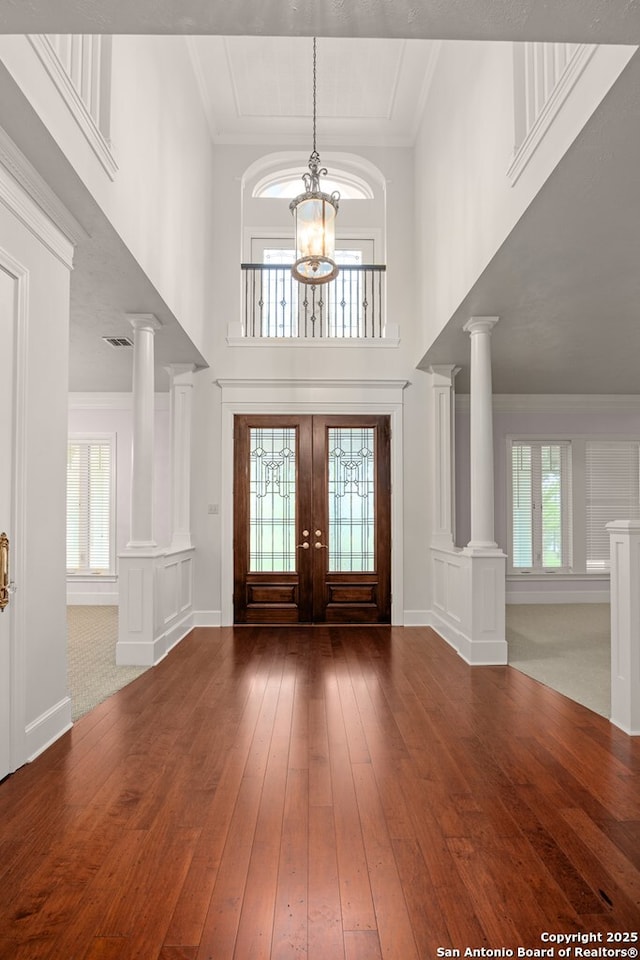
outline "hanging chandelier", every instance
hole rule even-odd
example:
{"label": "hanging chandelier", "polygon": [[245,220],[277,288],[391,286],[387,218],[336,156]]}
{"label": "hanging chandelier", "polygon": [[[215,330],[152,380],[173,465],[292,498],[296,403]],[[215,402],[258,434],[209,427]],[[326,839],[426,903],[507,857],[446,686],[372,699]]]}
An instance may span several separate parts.
{"label": "hanging chandelier", "polygon": [[317,72],[316,37],[313,41],[313,148],[309,160],[309,172],[302,175],[306,191],[291,201],[290,208],[295,220],[296,250],[296,260],[292,267],[292,274],[295,279],[306,284],[322,284],[330,281],[338,275],[339,269],[334,261],[335,233],[335,221],[340,195],[337,190],[329,194],[322,192],[320,185],[320,176],[327,176],[327,169],[322,166],[316,147],[317,101]]}

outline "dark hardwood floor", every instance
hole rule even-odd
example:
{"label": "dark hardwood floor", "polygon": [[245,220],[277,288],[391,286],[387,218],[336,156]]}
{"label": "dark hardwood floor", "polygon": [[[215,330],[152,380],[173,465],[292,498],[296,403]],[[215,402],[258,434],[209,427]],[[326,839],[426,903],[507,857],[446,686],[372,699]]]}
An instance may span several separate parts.
{"label": "dark hardwood floor", "polygon": [[640,925],[640,745],[601,718],[509,667],[469,668],[428,628],[351,627],[281,628],[242,627],[234,630],[197,629],[159,665],[80,720],[67,736],[0,786],[0,958],[10,960],[238,960],[304,957],[316,960],[431,960],[444,950],[524,948],[541,949],[559,945],[541,940],[543,932],[602,934],[589,948],[637,949],[637,943],[607,942],[607,935],[636,933]]}

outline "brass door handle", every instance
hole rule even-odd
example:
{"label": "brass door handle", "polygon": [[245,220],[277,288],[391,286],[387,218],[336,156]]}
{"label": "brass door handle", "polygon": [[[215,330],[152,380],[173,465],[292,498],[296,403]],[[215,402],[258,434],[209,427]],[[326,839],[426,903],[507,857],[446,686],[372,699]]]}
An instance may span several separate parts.
{"label": "brass door handle", "polygon": [[11,588],[9,577],[9,539],[4,531],[0,536],[0,612],[3,612],[5,608],[9,603]]}
{"label": "brass door handle", "polygon": [[304,542],[295,546],[297,547],[295,548],[301,548],[305,550],[309,549],[310,545],[308,542]]}
{"label": "brass door handle", "polygon": [[323,549],[328,549],[328,546],[319,542],[316,542],[315,545],[315,550],[320,549],[325,548]]}

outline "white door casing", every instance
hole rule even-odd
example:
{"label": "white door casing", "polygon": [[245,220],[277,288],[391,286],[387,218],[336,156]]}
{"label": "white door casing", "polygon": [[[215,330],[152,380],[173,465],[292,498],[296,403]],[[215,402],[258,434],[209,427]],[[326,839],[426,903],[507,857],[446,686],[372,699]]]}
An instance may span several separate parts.
{"label": "white door casing", "polygon": [[[0,533],[6,533],[11,544],[13,540],[14,527],[13,478],[12,474],[14,447],[13,413],[14,403],[13,380],[14,372],[13,368],[17,293],[17,280],[4,269],[0,259]],[[0,614],[0,780],[12,771],[12,672],[13,660],[12,601]],[[12,578],[11,565],[8,572]]]}

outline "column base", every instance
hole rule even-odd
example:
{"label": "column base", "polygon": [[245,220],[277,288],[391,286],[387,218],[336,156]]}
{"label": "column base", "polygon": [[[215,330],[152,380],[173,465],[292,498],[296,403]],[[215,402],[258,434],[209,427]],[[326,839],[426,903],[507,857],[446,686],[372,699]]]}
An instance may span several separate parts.
{"label": "column base", "polygon": [[459,648],[460,655],[471,665],[505,665],[508,661],[508,649],[505,632],[506,557],[497,547],[493,549],[485,546],[481,553],[480,547],[468,548],[463,552],[467,558],[467,585],[469,601],[466,635]]}
{"label": "column base", "polygon": [[159,662],[193,627],[193,586],[195,553],[194,549],[170,550],[149,550],[129,551],[119,556],[119,633],[116,648],[116,665],[152,666]]}
{"label": "column base", "polygon": [[163,564],[162,554],[154,551],[144,551],[127,553],[119,556],[119,631],[116,649],[116,664],[120,666],[128,665],[143,666],[150,666],[156,663],[165,652],[158,649],[158,627],[159,615],[157,610],[156,585],[159,571]]}
{"label": "column base", "polygon": [[487,542],[471,541],[463,549],[464,553],[469,556],[485,556],[504,557],[506,556],[496,542]]}
{"label": "column base", "polygon": [[505,665],[508,661],[508,651],[505,634],[505,592],[506,556],[498,550],[475,553],[465,550],[440,549],[434,545],[431,550],[433,577],[433,626],[457,651],[466,662],[472,665]]}

